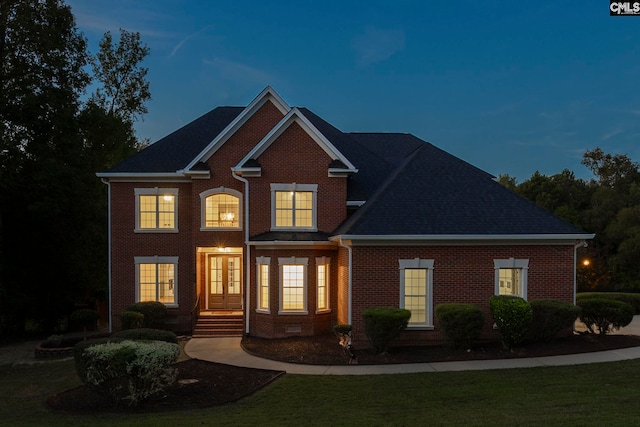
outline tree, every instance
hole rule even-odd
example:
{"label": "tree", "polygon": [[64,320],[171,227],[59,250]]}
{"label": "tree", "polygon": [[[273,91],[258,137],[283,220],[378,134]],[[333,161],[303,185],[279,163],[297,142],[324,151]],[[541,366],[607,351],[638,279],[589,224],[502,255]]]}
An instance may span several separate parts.
{"label": "tree", "polygon": [[[105,36],[94,59],[86,50],[86,41],[76,27],[70,8],[61,0],[5,0],[0,3],[0,141],[0,334],[21,332],[26,318],[35,319],[46,331],[54,328],[60,317],[71,312],[78,299],[106,291],[107,251],[106,188],[95,176],[96,171],[105,170],[139,148],[132,125],[146,110],[144,104],[149,98],[149,84],[144,80],[148,71],[139,64],[150,50],[140,42],[140,34],[121,31],[121,39],[116,48],[109,32]],[[91,62],[98,88],[86,103],[81,97],[92,78],[85,69]]]}

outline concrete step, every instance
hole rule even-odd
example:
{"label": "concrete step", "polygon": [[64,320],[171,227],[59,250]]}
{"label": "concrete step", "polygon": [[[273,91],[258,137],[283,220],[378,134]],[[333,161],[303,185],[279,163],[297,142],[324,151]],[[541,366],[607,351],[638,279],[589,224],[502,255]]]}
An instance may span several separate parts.
{"label": "concrete step", "polygon": [[215,315],[205,314],[200,316],[193,332],[192,336],[196,338],[222,337],[237,336],[242,336],[243,332],[243,319],[242,315]]}

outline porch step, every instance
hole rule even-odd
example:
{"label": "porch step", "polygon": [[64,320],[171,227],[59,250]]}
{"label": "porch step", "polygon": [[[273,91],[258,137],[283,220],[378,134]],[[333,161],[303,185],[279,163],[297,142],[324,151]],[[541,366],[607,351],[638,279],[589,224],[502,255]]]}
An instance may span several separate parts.
{"label": "porch step", "polygon": [[242,314],[231,314],[215,315],[204,313],[200,314],[192,335],[193,338],[201,338],[222,337],[239,336],[243,336],[243,318]]}

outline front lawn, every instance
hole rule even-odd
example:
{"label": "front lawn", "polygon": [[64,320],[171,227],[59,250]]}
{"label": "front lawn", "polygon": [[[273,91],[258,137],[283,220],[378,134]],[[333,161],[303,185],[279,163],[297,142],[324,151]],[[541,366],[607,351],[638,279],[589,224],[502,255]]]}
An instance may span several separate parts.
{"label": "front lawn", "polygon": [[285,375],[258,393],[235,403],[199,410],[177,410],[166,413],[126,415],[110,414],[77,415],[51,411],[44,402],[48,396],[80,384],[75,374],[73,362],[68,360],[32,365],[0,365],[0,413],[3,425],[20,426],[126,426],[176,426],[205,425],[228,426],[253,425],[286,426],[316,426],[339,425],[360,426],[411,425],[475,425],[479,426],[520,425],[536,425],[625,426],[637,424],[640,414],[637,398],[640,393],[640,382],[635,380],[640,369],[640,360],[576,366],[504,370],[369,376],[311,376]]}

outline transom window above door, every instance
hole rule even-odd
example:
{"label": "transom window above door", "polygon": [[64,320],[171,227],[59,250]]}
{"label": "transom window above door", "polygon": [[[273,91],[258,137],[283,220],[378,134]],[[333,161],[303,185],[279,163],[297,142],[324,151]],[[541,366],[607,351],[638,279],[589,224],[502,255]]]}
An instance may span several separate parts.
{"label": "transom window above door", "polygon": [[310,231],[317,231],[316,217],[317,217],[317,184],[271,184],[272,202],[272,230],[287,229],[292,229]]}
{"label": "transom window above door", "polygon": [[201,200],[201,230],[218,229],[241,229],[241,193],[232,189],[222,187],[206,191],[200,194]]}

